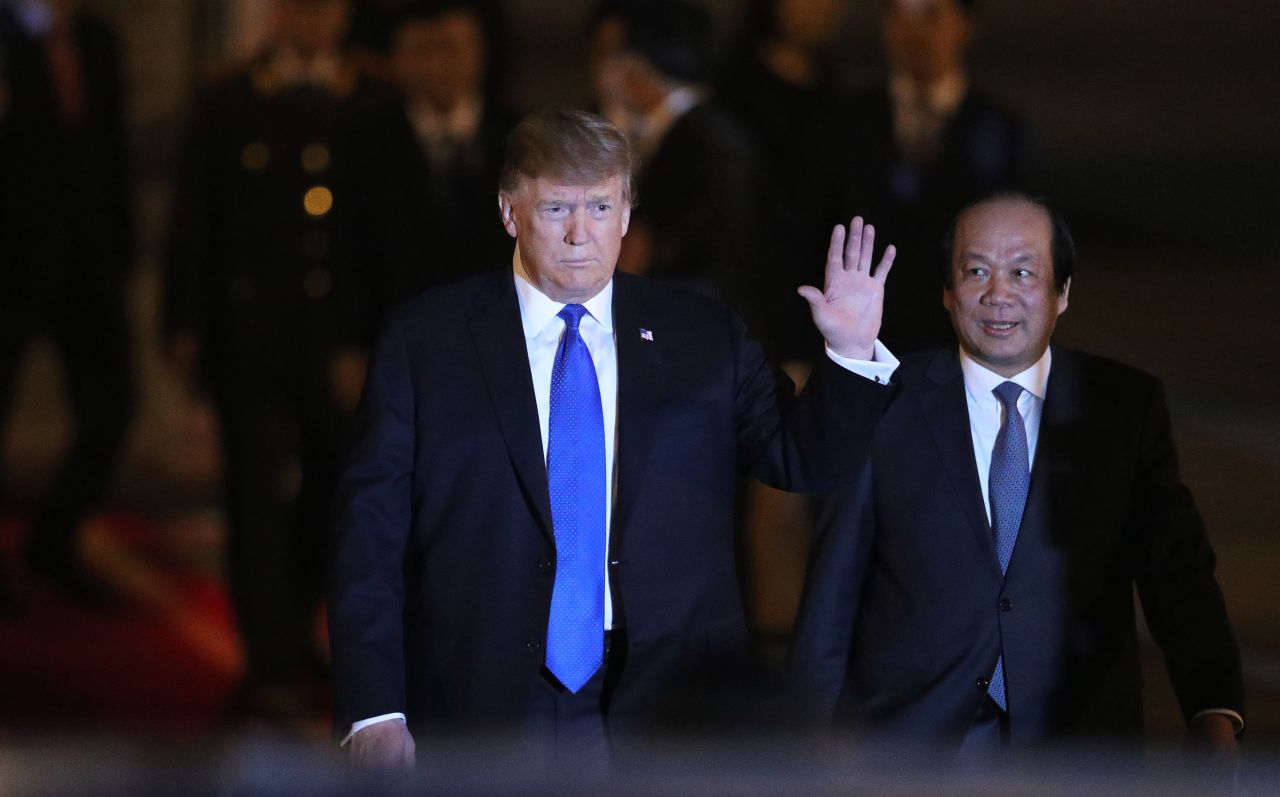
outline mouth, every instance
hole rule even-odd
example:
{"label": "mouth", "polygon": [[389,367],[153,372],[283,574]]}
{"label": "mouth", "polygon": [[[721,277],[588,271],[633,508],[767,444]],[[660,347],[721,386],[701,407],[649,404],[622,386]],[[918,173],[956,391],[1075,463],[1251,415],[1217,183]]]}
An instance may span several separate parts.
{"label": "mouth", "polygon": [[980,326],[985,334],[996,337],[1003,337],[1012,334],[1020,322],[1006,321],[981,321]]}
{"label": "mouth", "polygon": [[560,262],[564,265],[571,267],[582,267],[587,266],[595,262],[595,258],[570,258],[568,259],[562,259]]}

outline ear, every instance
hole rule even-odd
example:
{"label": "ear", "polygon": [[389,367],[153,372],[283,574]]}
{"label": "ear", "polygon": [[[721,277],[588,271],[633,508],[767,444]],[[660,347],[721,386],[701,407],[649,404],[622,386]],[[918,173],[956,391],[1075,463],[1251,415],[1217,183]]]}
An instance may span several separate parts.
{"label": "ear", "polygon": [[944,285],[942,292],[942,302],[943,306],[949,313],[952,311],[954,303],[954,295],[953,288]]}
{"label": "ear", "polygon": [[510,237],[517,238],[517,227],[513,201],[511,197],[505,193],[499,193],[498,198],[498,202],[501,220],[504,228]]}
{"label": "ear", "polygon": [[1057,296],[1058,304],[1058,313],[1059,317],[1067,308],[1069,303],[1068,300],[1071,283],[1071,278],[1069,277],[1064,284],[1062,290]]}
{"label": "ear", "polygon": [[628,201],[624,203],[622,211],[622,230],[621,235],[625,237],[629,229],[629,224],[631,213],[631,203]]}

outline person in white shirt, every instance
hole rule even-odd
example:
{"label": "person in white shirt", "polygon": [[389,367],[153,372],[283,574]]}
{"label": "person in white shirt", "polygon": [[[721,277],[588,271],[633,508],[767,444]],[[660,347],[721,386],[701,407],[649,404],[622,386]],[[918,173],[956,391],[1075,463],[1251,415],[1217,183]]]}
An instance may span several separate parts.
{"label": "person in white shirt", "polygon": [[886,386],[897,361],[876,339],[892,245],[872,272],[874,229],[857,218],[833,231],[824,288],[800,288],[827,343],[827,354],[799,397],[785,375],[771,370],[729,307],[695,293],[615,270],[630,219],[631,149],[626,137],[607,121],[587,112],[552,110],[527,116],[509,136],[498,202],[504,228],[516,242],[512,264],[412,300],[393,316],[373,354],[353,452],[340,488],[330,598],[336,730],[360,762],[409,765],[423,735],[494,731],[550,742],[577,764],[605,759],[612,748],[648,731],[682,686],[746,652],[746,628],[734,561],[734,488],[740,471],[792,490],[831,490],[851,477],[839,461],[864,447],[892,391]]}
{"label": "person in white shirt", "polygon": [[830,503],[819,526],[791,655],[794,680],[818,716],[844,730],[985,756],[1002,749],[1139,736],[1142,726],[1142,691],[1133,599],[1135,586],[1149,627],[1162,651],[1191,735],[1214,751],[1233,753],[1244,719],[1240,656],[1214,574],[1215,557],[1189,492],[1181,482],[1160,382],[1136,369],[1050,343],[1058,318],[1068,307],[1075,254],[1067,225],[1045,201],[1005,191],[982,198],[959,212],[945,241],[944,298],[960,347],[905,358],[893,379],[901,390],[878,428],[868,458],[849,457],[859,483]]}

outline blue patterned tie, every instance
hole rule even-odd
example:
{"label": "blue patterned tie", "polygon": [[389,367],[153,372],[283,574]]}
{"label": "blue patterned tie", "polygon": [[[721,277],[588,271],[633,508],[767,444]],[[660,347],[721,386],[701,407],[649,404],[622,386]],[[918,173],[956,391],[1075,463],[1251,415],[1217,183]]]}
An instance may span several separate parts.
{"label": "blue patterned tie", "polygon": [[[1028,446],[1025,427],[1016,402],[1023,391],[1022,386],[1007,380],[992,391],[1004,407],[1004,418],[993,449],[989,474],[989,496],[996,550],[1002,574],[1006,573],[1017,538],[1028,495],[1030,476]],[[1007,710],[1007,705],[1002,652],[989,682],[988,694],[1003,710]]]}
{"label": "blue patterned tie", "polygon": [[593,362],[578,326],[587,309],[580,305],[567,305],[558,315],[566,324],[554,364],[551,382],[547,469],[557,561],[547,633],[546,666],[570,692],[578,692],[603,664],[606,489],[604,430],[601,398]]}

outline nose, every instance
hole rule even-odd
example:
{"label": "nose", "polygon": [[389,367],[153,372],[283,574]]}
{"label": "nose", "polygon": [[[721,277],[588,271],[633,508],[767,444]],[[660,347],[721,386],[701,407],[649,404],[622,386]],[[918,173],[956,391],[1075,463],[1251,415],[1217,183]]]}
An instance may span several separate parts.
{"label": "nose", "polygon": [[1013,300],[1012,288],[1007,277],[997,272],[992,277],[982,298],[984,304],[992,306],[1006,306],[1012,304]]}
{"label": "nose", "polygon": [[564,242],[573,246],[580,246],[587,243],[587,216],[585,207],[579,207],[570,212],[566,220]]}

